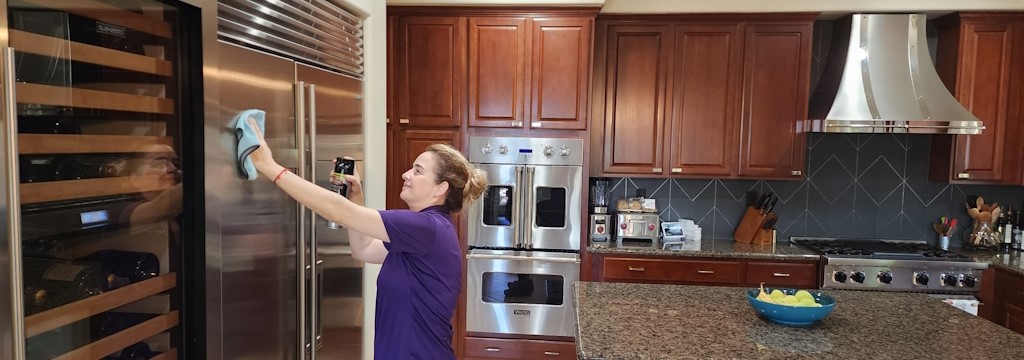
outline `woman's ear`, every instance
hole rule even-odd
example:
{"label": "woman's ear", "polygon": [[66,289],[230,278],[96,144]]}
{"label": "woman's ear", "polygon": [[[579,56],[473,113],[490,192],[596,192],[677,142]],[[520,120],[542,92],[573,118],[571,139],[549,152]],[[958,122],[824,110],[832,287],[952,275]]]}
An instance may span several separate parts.
{"label": "woman's ear", "polygon": [[441,183],[436,185],[435,187],[433,196],[436,197],[442,197],[448,192],[450,185],[447,181],[442,181]]}

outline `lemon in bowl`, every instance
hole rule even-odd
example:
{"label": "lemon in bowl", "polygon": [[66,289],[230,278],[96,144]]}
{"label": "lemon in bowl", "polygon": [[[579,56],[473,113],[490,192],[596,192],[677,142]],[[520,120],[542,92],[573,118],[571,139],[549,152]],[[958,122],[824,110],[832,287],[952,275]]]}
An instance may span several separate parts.
{"label": "lemon in bowl", "polygon": [[834,310],[836,303],[834,298],[819,292],[811,292],[806,290],[788,289],[779,288],[775,289],[764,289],[763,284],[760,289],[751,289],[747,291],[747,300],[755,311],[769,321],[780,325],[800,327],[809,326],[826,317]]}

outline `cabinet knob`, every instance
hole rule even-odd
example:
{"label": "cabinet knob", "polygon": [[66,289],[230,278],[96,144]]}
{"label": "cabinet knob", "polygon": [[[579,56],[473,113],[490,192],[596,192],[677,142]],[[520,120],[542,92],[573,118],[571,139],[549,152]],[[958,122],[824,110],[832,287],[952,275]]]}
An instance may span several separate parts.
{"label": "cabinet knob", "polygon": [[407,118],[400,118],[399,121],[400,124],[409,124],[410,122],[411,121]]}
{"label": "cabinet knob", "polygon": [[386,124],[390,124],[390,118],[386,118]]}
{"label": "cabinet knob", "polygon": [[794,176],[798,176],[802,175],[802,171],[798,170],[793,170],[792,172],[791,170],[791,175]]}
{"label": "cabinet knob", "polygon": [[674,173],[681,173],[682,171],[682,169],[680,168],[671,168],[671,172]]}
{"label": "cabinet knob", "polygon": [[970,179],[970,174],[966,172],[961,172],[957,174],[957,178],[960,179]]}
{"label": "cabinet knob", "polygon": [[652,168],[652,173],[660,173],[664,170],[663,169],[659,167],[657,168]]}

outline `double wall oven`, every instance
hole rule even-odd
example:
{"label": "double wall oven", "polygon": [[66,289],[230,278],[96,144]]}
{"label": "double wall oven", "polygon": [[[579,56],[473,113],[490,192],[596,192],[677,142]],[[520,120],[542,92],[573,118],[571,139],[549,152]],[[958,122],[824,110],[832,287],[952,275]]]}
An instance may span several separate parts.
{"label": "double wall oven", "polygon": [[573,337],[574,307],[571,300],[573,283],[579,279],[580,254],[583,141],[578,139],[471,137],[469,142],[470,160],[475,166],[487,172],[489,185],[481,201],[476,202],[468,209],[469,239],[467,286],[467,332],[556,336]]}

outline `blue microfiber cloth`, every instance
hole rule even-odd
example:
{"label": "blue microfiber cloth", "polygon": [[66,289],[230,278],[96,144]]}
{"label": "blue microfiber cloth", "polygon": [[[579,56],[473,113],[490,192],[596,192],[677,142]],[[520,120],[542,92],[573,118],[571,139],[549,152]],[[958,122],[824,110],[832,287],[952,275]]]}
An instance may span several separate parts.
{"label": "blue microfiber cloth", "polygon": [[249,156],[254,151],[260,147],[259,142],[251,126],[247,120],[252,117],[258,126],[261,133],[265,134],[265,111],[257,109],[251,109],[240,112],[232,121],[232,125],[235,129],[236,145],[236,163],[240,176],[251,181],[258,179],[258,174]]}

